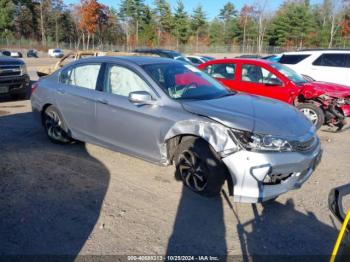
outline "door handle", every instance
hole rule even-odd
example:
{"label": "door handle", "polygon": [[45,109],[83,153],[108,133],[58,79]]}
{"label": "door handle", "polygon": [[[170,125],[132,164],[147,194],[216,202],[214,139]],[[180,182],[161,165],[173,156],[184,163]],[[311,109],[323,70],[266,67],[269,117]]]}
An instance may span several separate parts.
{"label": "door handle", "polygon": [[65,93],[65,90],[60,88],[58,88],[57,91],[58,93],[63,94]]}
{"label": "door handle", "polygon": [[108,101],[105,99],[97,99],[97,102],[103,104],[108,104]]}

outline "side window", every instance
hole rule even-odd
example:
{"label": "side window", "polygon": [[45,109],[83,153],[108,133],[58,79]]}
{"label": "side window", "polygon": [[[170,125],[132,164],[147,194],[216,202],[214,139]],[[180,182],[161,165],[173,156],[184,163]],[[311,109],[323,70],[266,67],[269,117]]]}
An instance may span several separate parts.
{"label": "side window", "polygon": [[268,70],[264,69],[266,68],[261,68],[263,77],[263,83],[269,85],[283,85],[282,81],[274,74]]}
{"label": "side window", "polygon": [[193,63],[197,64],[201,64],[202,63],[199,59],[192,57],[188,57],[189,60]]}
{"label": "side window", "polygon": [[305,54],[301,54],[299,55],[282,55],[282,56],[279,61],[279,63],[286,64],[296,64],[300,62],[310,56],[311,55]]}
{"label": "side window", "polygon": [[346,54],[345,57],[346,55],[346,59],[347,63],[346,61],[346,67],[350,68],[350,54]]}
{"label": "side window", "polygon": [[144,91],[151,92],[151,91],[147,83],[136,74],[132,71],[124,67],[112,65],[107,68],[106,73],[106,77],[105,84],[104,88],[105,92],[117,95],[128,97],[130,92],[140,91]]}
{"label": "side window", "polygon": [[205,71],[213,77],[215,78],[219,78],[229,80],[233,80],[235,75],[236,67],[236,65],[234,64],[213,64],[206,67]]}
{"label": "side window", "polygon": [[272,85],[282,85],[282,83],[275,74],[259,66],[245,64],[243,65],[242,66],[242,78],[241,76],[242,81],[249,82],[265,84]]}
{"label": "side window", "polygon": [[263,83],[263,77],[261,67],[253,65],[244,64],[243,66],[242,64],[242,73],[241,80],[245,82],[262,83]]}
{"label": "side window", "polygon": [[347,67],[346,64],[346,58],[347,58],[346,54],[322,54],[321,56],[316,59],[313,63],[313,65],[320,66],[339,67]]}
{"label": "side window", "polygon": [[76,86],[94,90],[96,87],[97,80],[99,72],[101,65],[99,64],[89,64],[87,65],[79,65],[75,67],[70,67],[65,70],[61,71],[60,82],[64,84]]}

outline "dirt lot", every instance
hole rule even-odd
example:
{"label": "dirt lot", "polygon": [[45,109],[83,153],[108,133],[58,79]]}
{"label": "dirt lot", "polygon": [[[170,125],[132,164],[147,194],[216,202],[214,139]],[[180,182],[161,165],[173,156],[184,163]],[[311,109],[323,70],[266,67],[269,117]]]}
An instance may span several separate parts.
{"label": "dirt lot", "polygon": [[81,143],[67,146],[55,145],[49,142],[40,124],[33,120],[29,101],[8,101],[4,98],[0,105],[0,254],[83,254],[106,255],[125,254],[162,255],[166,254],[257,255],[302,255],[329,254],[335,241],[339,224],[331,215],[327,205],[328,192],[332,188],[349,182],[350,172],[350,131],[334,134],[324,129],[319,132],[324,150],[324,157],[318,169],[304,186],[300,189],[281,196],[276,203],[267,205],[236,204],[225,198],[225,192],[219,197],[210,199],[199,196],[183,188],[181,182],[174,180],[174,167],[159,167],[137,159],[93,145]]}

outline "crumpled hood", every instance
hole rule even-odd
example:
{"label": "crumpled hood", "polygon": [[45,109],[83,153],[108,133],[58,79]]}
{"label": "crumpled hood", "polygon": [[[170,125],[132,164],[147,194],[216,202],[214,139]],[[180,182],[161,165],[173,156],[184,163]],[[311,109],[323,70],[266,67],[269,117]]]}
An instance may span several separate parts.
{"label": "crumpled hood", "polygon": [[191,101],[186,101],[182,102],[184,109],[192,113],[208,117],[217,121],[228,127],[237,129],[289,138],[297,138],[310,132],[312,125],[297,109],[285,103],[274,100],[256,96],[244,94],[237,94],[235,95],[211,100]]}
{"label": "crumpled hood", "polygon": [[350,96],[350,86],[341,85],[332,83],[314,81],[316,82],[311,82],[303,84],[302,87],[302,93],[303,93],[305,97],[314,97],[319,96],[323,94],[325,94],[329,96],[338,98]]}

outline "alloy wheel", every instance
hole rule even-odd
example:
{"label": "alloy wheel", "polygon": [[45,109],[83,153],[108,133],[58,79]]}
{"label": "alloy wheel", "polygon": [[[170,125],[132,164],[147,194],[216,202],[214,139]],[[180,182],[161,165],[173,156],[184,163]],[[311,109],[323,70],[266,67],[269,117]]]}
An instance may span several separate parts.
{"label": "alloy wheel", "polygon": [[183,180],[186,185],[187,186],[194,191],[199,192],[203,191],[206,188],[207,184],[207,177],[203,169],[201,161],[193,152],[187,150],[182,153],[179,157],[179,162],[178,164],[180,173]]}
{"label": "alloy wheel", "polygon": [[66,138],[64,134],[64,132],[61,126],[62,124],[62,122],[57,112],[53,111],[49,111],[45,113],[45,125],[47,132],[48,136],[52,139],[60,142],[65,143],[69,142],[69,139]]}

